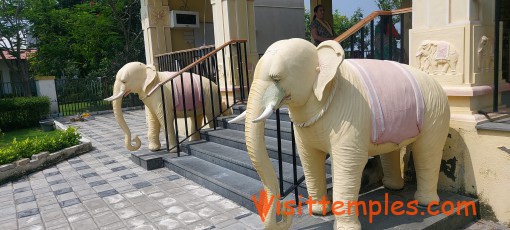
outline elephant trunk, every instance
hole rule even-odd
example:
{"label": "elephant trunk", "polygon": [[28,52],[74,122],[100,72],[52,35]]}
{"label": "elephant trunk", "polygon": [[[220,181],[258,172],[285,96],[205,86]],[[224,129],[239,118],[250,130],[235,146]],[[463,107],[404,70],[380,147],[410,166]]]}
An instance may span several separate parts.
{"label": "elephant trunk", "polygon": [[[122,97],[124,94],[124,90],[121,90],[121,87],[119,81],[115,81],[114,88],[113,96],[109,98],[108,98],[104,100],[112,101],[113,110],[116,121],[123,131],[125,135],[125,146],[128,150],[133,151],[135,151],[139,149],[141,145],[141,142],[138,136],[134,136],[136,137],[131,140],[131,133],[129,128],[123,116],[122,111],[121,104],[122,106]],[[133,140],[135,143],[133,146],[131,143]]]}
{"label": "elephant trunk", "polygon": [[[274,83],[255,79],[249,95],[246,113],[245,128],[245,134],[247,149],[252,163],[258,174],[267,193],[266,201],[263,201],[262,204],[270,205],[259,209],[259,213],[263,220],[266,229],[289,229],[292,222],[292,216],[283,216],[282,221],[277,223],[276,218],[276,202],[280,202],[277,198],[279,191],[278,181],[267,151],[264,137],[265,121],[260,114],[269,106],[278,108],[282,98],[281,96],[279,101],[275,98],[266,101],[268,95],[272,94],[271,89],[274,89]],[[263,121],[255,123],[254,120]],[[263,199],[263,195],[259,198]],[[283,207],[281,204],[279,207]]]}

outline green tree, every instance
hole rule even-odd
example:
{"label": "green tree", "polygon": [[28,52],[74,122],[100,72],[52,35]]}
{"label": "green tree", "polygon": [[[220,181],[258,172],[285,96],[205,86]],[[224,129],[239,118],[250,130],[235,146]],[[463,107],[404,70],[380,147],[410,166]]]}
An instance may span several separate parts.
{"label": "green tree", "polygon": [[[339,35],[343,33],[363,19],[363,14],[362,9],[358,8],[354,11],[353,15],[349,19],[345,16],[337,14],[339,13],[335,9],[334,19],[338,18],[338,22],[335,22],[335,26],[338,26]],[[367,36],[369,31],[367,26],[364,32],[364,36],[363,38],[360,32],[354,34],[349,38],[345,40],[340,44],[349,51],[351,51],[351,46],[355,50],[359,50],[362,46],[362,42]],[[347,54],[351,56],[351,53]]]}
{"label": "green tree", "polygon": [[[24,95],[29,97],[31,94],[29,83],[28,64],[25,58],[21,57],[28,54],[29,43],[27,39],[28,34],[29,22],[28,22],[24,11],[25,7],[25,2],[22,0],[0,0],[0,54],[2,61],[14,75],[18,75],[21,81]],[[10,55],[15,58],[9,61],[4,53],[5,50],[8,55]]]}
{"label": "green tree", "polygon": [[116,0],[88,1],[66,1],[64,5],[61,1],[53,0],[25,0],[30,2],[30,19],[33,24],[32,32],[38,39],[37,45],[38,51],[35,58],[31,59],[32,71],[38,74],[72,77],[94,77],[113,76],[122,65],[130,61],[145,61],[144,48],[140,17],[140,4],[138,0]]}
{"label": "green tree", "polygon": [[401,8],[402,2],[402,0],[375,0],[375,2],[379,9],[386,11],[394,10],[397,9]]}
{"label": "green tree", "polygon": [[344,15],[341,15],[337,9],[333,11],[333,30],[339,35],[346,31],[347,30],[352,26],[350,21],[348,17]]}
{"label": "green tree", "polygon": [[306,9],[305,10],[304,18],[305,24],[305,39],[309,41],[312,41],[310,28],[311,20],[310,11]]}

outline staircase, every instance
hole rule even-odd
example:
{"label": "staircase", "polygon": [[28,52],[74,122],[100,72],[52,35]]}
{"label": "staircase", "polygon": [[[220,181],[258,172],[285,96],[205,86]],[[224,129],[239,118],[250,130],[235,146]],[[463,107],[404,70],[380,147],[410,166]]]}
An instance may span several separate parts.
{"label": "staircase", "polygon": [[[246,109],[244,105],[234,106],[234,115],[218,118],[219,128],[201,131],[202,140],[190,142],[185,142],[181,145],[182,152],[180,157],[165,152],[157,153],[136,153],[132,155],[133,161],[149,170],[162,167],[166,167],[187,178],[231,200],[257,214],[256,208],[251,198],[253,194],[257,196],[263,188],[257,173],[252,165],[247,152],[244,137],[244,122],[228,124],[228,120],[232,119]],[[474,221],[477,216],[451,215],[447,216],[443,214],[432,216],[428,214],[423,215],[426,209],[419,209],[422,215],[411,216],[379,215],[374,217],[373,223],[369,222],[368,216],[359,216],[364,229],[458,229]],[[407,202],[414,199],[415,186],[411,185],[400,191],[390,191],[381,187],[382,171],[378,158],[370,158],[364,170],[359,200],[367,203],[372,200],[383,201],[386,194],[390,196],[389,206],[396,200]],[[291,125],[287,111],[284,107],[280,112],[280,116],[282,155],[283,186],[286,190],[293,184],[292,145]],[[277,175],[279,175],[277,137],[275,113],[266,122],[265,138],[267,149]],[[311,216],[304,214],[294,220],[292,229],[332,229],[334,216],[320,217]],[[449,200],[455,203],[459,201],[474,201],[479,210],[478,200],[447,192],[440,192],[441,201]],[[331,193],[331,167],[330,162],[326,161],[328,193]],[[302,182],[298,187],[298,194],[307,198],[306,183]],[[297,161],[297,179],[303,175],[301,164],[298,156]],[[295,199],[292,193],[287,196],[286,200]],[[459,211],[463,214],[467,207],[461,207]]]}
{"label": "staircase", "polygon": [[[258,175],[250,160],[246,148],[244,133],[244,122],[229,124],[228,121],[244,111],[245,105],[234,106],[234,115],[218,118],[220,128],[201,131],[202,141],[184,142],[181,147],[184,154],[180,157],[168,157],[164,159],[166,167],[224,196],[256,213],[257,211],[251,198],[252,195],[258,195],[263,188]],[[280,112],[281,142],[282,156],[283,188],[287,189],[293,185],[292,144],[291,125],[287,109],[283,108]],[[276,117],[274,113],[266,122],[265,140],[270,159],[277,175],[279,171]],[[380,170],[379,161],[375,158],[370,158],[363,181],[363,192],[380,186]],[[331,191],[331,167],[328,159],[326,163],[327,182],[328,190]],[[306,183],[302,182],[298,187],[298,194],[307,197]],[[301,178],[303,174],[300,160],[297,155],[297,178]],[[294,194],[288,194],[287,199],[294,199]]]}

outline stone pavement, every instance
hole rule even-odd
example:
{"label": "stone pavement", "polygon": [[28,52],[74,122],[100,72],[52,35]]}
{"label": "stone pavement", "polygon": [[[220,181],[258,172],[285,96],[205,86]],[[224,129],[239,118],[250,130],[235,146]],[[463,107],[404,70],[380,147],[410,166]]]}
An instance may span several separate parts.
{"label": "stone pavement", "polygon": [[[0,185],[0,229],[155,229],[263,229],[259,216],[236,204],[165,168],[151,171],[146,171],[129,160],[130,152],[124,148],[124,136],[110,112],[106,114],[93,116],[93,120],[68,124],[79,128],[79,132],[93,143],[94,151],[66,160],[58,164],[15,181]],[[139,135],[142,142],[142,149],[147,147],[145,116],[143,110],[124,111],[124,115],[133,134]]]}

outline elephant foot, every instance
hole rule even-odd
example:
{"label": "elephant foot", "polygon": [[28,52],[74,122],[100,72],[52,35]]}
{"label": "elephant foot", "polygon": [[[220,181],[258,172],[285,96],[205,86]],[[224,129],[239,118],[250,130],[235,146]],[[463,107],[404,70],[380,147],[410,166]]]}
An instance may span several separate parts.
{"label": "elephant foot", "polygon": [[404,180],[401,178],[395,178],[389,179],[383,178],[383,180],[382,181],[385,188],[391,190],[402,190],[404,187]]}
{"label": "elephant foot", "polygon": [[161,148],[161,144],[155,143],[149,143],[149,150],[152,151],[159,151]]}
{"label": "elephant foot", "polygon": [[334,224],[334,228],[332,229],[341,230],[362,230],[361,225],[359,221],[355,216],[355,220],[349,221],[348,222],[341,220],[336,220]]}
{"label": "elephant foot", "polygon": [[175,147],[176,148],[170,148],[170,151],[168,152],[173,153],[177,153],[178,151],[179,150]]}
{"label": "elephant foot", "polygon": [[201,135],[197,133],[197,134],[192,135],[189,139],[189,141],[196,141],[201,139],[200,136]]}
{"label": "elephant foot", "polygon": [[440,200],[439,195],[438,197],[437,192],[433,192],[425,193],[417,191],[414,196],[416,200],[417,200],[419,205],[426,206],[428,206],[432,201],[439,202]]}
{"label": "elephant foot", "polygon": [[331,213],[331,203],[325,205],[319,204],[321,203],[318,203],[314,204],[308,204],[312,206],[312,214],[318,216],[325,216]]}

